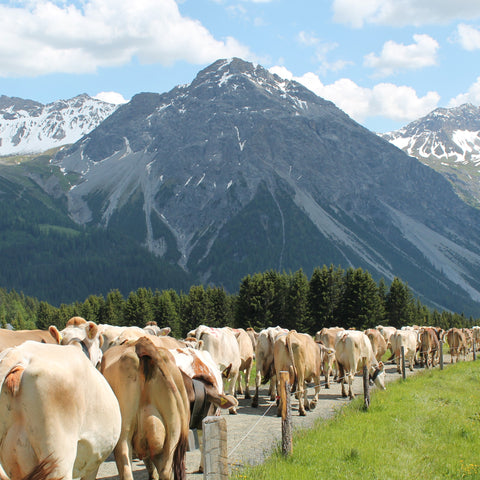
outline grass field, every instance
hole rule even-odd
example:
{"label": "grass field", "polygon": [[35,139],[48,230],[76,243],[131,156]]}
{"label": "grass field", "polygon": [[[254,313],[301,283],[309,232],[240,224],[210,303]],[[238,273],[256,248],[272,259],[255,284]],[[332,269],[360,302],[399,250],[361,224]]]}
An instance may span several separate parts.
{"label": "grass field", "polygon": [[369,411],[364,410],[362,396],[356,399],[345,407],[331,420],[320,421],[314,430],[296,432],[293,441],[293,454],[285,459],[279,449],[264,464],[237,472],[229,478],[248,480],[273,479],[277,480],[348,479],[364,480],[447,479],[480,479],[480,361],[447,365],[442,372],[438,369],[420,372],[404,381],[392,382],[386,391],[373,390]]}

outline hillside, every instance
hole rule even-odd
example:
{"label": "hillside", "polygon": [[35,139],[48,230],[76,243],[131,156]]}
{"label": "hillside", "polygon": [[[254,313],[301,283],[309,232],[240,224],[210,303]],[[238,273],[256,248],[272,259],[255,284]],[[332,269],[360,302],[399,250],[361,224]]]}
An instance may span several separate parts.
{"label": "hillside", "polygon": [[[47,166],[52,172],[32,182],[65,213],[76,228],[103,232],[151,254],[151,265],[168,265],[192,279],[225,287],[234,292],[246,274],[272,269],[292,271],[302,268],[309,276],[315,266],[326,264],[359,267],[369,270],[376,279],[400,276],[427,305],[468,313],[479,311],[480,297],[480,213],[460,200],[448,182],[439,174],[353,121],[342,111],[294,81],[286,81],[258,66],[238,59],[220,60],[199,72],[193,81],[164,94],[140,93],[107,117],[100,125],[69,148],[61,150]],[[168,281],[168,276],[161,274],[157,280]]]}

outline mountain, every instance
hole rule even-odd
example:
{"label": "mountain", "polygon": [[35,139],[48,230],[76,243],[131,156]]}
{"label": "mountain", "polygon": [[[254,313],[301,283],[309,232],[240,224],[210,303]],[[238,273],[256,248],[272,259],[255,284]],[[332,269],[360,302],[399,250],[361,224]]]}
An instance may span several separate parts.
{"label": "mountain", "polygon": [[350,119],[345,113],[296,82],[284,80],[261,67],[238,59],[220,60],[199,72],[192,82],[162,94],[144,93],[136,95],[70,148],[59,151],[51,165],[71,176],[71,188],[65,193],[69,215],[78,225],[102,227],[133,239],[161,259],[178,266],[205,283],[214,283],[235,292],[246,274],[273,269],[294,271],[302,267],[308,275],[316,265],[331,264],[366,268],[377,278],[401,277],[428,305],[472,313],[480,304],[480,212],[466,205],[442,176]]}
{"label": "mountain", "polygon": [[428,306],[473,314],[480,308],[480,212],[463,202],[443,176],[360,125],[335,106],[294,81],[284,80],[257,65],[236,59],[217,61],[200,72],[192,82],[162,94],[139,93],[70,147],[61,149],[53,158],[45,155],[19,165],[0,165],[0,284],[36,297],[38,291],[55,296],[55,301],[69,301],[72,295],[104,293],[113,288],[152,287],[184,288],[187,281],[222,286],[234,293],[245,276],[270,269],[293,271],[302,268],[307,275],[323,264],[366,268],[376,279],[400,276]]}
{"label": "mountain", "polygon": [[74,143],[97,126],[117,108],[117,106],[89,97],[86,93],[68,100],[60,100],[46,105],[30,100],[26,100],[14,97],[0,96],[0,156],[39,153],[60,146]]}
{"label": "mountain", "polygon": [[399,130],[380,135],[385,139],[439,172],[450,181],[459,195],[467,202],[476,207],[480,207],[480,176],[478,167],[480,163],[480,108],[469,104],[465,104],[454,108],[439,108]]}

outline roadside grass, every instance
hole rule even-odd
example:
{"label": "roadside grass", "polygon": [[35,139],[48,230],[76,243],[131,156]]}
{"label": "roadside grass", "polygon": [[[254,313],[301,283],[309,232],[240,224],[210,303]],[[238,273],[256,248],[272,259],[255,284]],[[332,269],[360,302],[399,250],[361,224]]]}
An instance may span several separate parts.
{"label": "roadside grass", "polygon": [[277,480],[346,479],[366,480],[445,479],[480,479],[480,362],[462,362],[452,365],[446,365],[443,371],[437,369],[419,372],[405,381],[389,382],[386,391],[372,390],[370,409],[365,411],[362,395],[339,410],[334,418],[327,420],[319,420],[314,429],[295,431],[293,441],[293,454],[287,458],[282,456],[280,445],[264,464],[234,472],[230,479],[254,480],[273,479]]}

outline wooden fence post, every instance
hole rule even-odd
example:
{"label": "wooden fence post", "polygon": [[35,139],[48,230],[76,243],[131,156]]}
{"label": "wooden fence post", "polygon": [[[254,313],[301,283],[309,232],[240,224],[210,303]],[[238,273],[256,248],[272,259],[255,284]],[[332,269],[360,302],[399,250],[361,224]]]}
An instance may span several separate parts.
{"label": "wooden fence post", "polygon": [[289,381],[289,372],[285,371],[280,371],[280,400],[281,404],[282,430],[282,452],[285,457],[291,454],[293,450],[292,439],[292,423],[291,404],[290,395],[291,393]]}
{"label": "wooden fence post", "polygon": [[368,409],[370,404],[369,380],[369,374],[368,369],[366,363],[363,368],[363,380],[364,400],[364,405],[365,409]]}
{"label": "wooden fence post", "polygon": [[443,370],[444,368],[443,348],[443,340],[440,340],[439,344],[440,350],[440,354],[439,352],[440,358],[440,370]]}
{"label": "wooden fence post", "polygon": [[405,347],[403,346],[401,346],[401,359],[402,375],[402,379],[404,380],[406,379],[405,360]]}
{"label": "wooden fence post", "polygon": [[226,419],[221,416],[209,416],[204,418],[202,422],[203,432],[204,473],[203,478],[206,480],[228,480],[227,428]]}

